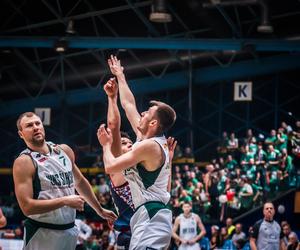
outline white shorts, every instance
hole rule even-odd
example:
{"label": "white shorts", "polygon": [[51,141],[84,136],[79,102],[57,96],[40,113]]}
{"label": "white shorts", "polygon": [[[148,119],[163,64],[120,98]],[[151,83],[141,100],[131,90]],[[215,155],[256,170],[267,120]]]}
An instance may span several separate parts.
{"label": "white shorts", "polygon": [[157,202],[148,202],[137,209],[130,221],[132,235],[129,249],[132,250],[158,250],[167,249],[170,243],[171,238],[172,234],[172,213],[163,203]]}
{"label": "white shorts", "polygon": [[178,249],[179,250],[201,250],[200,245],[199,243],[196,243],[192,245],[185,244],[181,244]]}
{"label": "white shorts", "polygon": [[40,249],[47,250],[71,250],[76,248],[77,239],[79,232],[76,226],[65,230],[60,230],[50,229],[42,227],[39,227],[30,223],[25,222],[24,235],[24,245],[23,250],[36,250]]}

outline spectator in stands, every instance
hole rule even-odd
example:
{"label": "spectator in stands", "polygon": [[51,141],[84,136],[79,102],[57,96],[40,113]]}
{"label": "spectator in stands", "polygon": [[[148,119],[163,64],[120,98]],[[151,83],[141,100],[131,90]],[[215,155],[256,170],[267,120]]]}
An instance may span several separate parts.
{"label": "spectator in stands", "polygon": [[107,193],[109,193],[110,189],[109,191],[109,186],[107,184],[104,176],[101,176],[100,179],[99,189],[99,193],[103,195]]}
{"label": "spectator in stands", "polygon": [[92,229],[86,222],[86,220],[81,220],[83,219],[76,218],[75,220],[75,224],[79,232],[77,239],[77,243],[76,250],[81,249],[83,249],[84,242],[92,235]]}
{"label": "spectator in stands", "polygon": [[177,144],[174,152],[174,160],[179,159],[183,157],[183,153],[181,148],[179,144]]}
{"label": "spectator in stands", "polygon": [[234,227],[232,218],[228,217],[226,220],[226,222],[227,234],[226,239],[231,239],[235,230],[235,225]]}
{"label": "spectator in stands", "polygon": [[233,171],[231,170],[235,170],[238,165],[237,161],[234,159],[233,158],[231,154],[230,153],[227,157],[227,162],[226,160],[225,166],[228,170]]}
{"label": "spectator in stands", "polygon": [[233,152],[237,150],[239,146],[238,140],[235,136],[235,133],[231,133],[230,136],[229,140],[227,142],[227,146],[226,144],[227,150],[229,150],[231,152]]}
{"label": "spectator in stands", "polygon": [[99,191],[99,185],[97,183],[97,179],[96,178],[92,178],[91,183],[92,189],[96,196],[98,195]]}
{"label": "spectator in stands", "polygon": [[103,168],[104,166],[102,159],[102,154],[100,154],[96,156],[96,160],[95,161],[92,165],[92,167],[96,167]]}
{"label": "spectator in stands", "polygon": [[242,176],[241,179],[240,186],[240,190],[238,194],[241,203],[241,207],[242,211],[246,211],[247,210],[252,206],[253,196],[253,190],[252,186],[248,183],[248,180],[246,176]]}
{"label": "spectator in stands", "polygon": [[227,234],[227,229],[226,227],[222,227],[220,232],[219,241],[219,242],[221,249],[224,244],[226,240]]}
{"label": "spectator in stands", "polygon": [[220,246],[220,242],[219,227],[217,225],[213,225],[212,227],[211,225],[211,234],[210,245],[210,249],[213,250],[218,249]]}
{"label": "spectator in stands", "polygon": [[288,140],[288,136],[284,133],[284,129],[283,128],[279,128],[278,131],[277,135],[276,148],[277,150],[282,151],[282,149],[287,149]]}
{"label": "spectator in stands", "polygon": [[192,197],[188,195],[187,191],[183,189],[181,192],[179,199],[180,206],[181,205],[184,203],[188,202],[192,202]]}
{"label": "spectator in stands", "polygon": [[227,147],[228,141],[229,140],[228,135],[226,131],[225,130],[222,134],[222,138],[221,139],[218,148],[217,146],[217,151],[222,157],[222,155],[226,155],[227,151]]}
{"label": "spectator in stands", "polygon": [[278,223],[273,219],[275,214],[274,204],[270,202],[266,202],[263,207],[263,213],[264,217],[261,221],[256,222],[251,231],[250,240],[250,244],[251,250],[262,250],[260,249],[269,250],[278,250],[280,249],[281,241],[280,236],[281,238],[281,229]]}
{"label": "spectator in stands", "polygon": [[284,121],[281,123],[281,127],[284,129],[284,133],[288,135],[292,133],[293,132],[293,128]]}
{"label": "spectator in stands", "polygon": [[238,245],[238,241],[242,240],[246,240],[246,235],[242,230],[242,225],[241,223],[237,223],[235,226],[235,232],[232,237],[233,244],[236,246]]}
{"label": "spectator in stands", "polygon": [[289,154],[288,156],[287,150],[285,147],[283,150],[282,148],[281,154],[279,168],[278,175],[279,173],[279,187],[280,191],[284,191],[288,189],[290,186],[290,185],[294,184],[294,172],[293,159]]}
{"label": "spectator in stands", "polygon": [[183,156],[186,158],[194,158],[194,157],[191,147],[185,147],[184,154]]}
{"label": "spectator in stands", "polygon": [[270,133],[270,136],[266,138],[265,143],[265,144],[270,145],[275,145],[276,141],[277,141],[276,130],[272,129]]}
{"label": "spectator in stands", "polygon": [[281,244],[282,250],[286,250],[288,246],[289,242],[289,236],[291,232],[292,234],[291,228],[289,224],[290,223],[284,223],[281,228],[282,230],[283,236]]}
{"label": "spectator in stands", "polygon": [[3,213],[1,207],[0,210],[0,228],[2,228],[6,226],[7,225],[7,221],[6,218]]}
{"label": "spectator in stands", "polygon": [[300,245],[297,234],[295,232],[291,232],[289,235],[288,240],[289,238],[289,244],[288,242],[287,250],[300,250]]}
{"label": "spectator in stands", "polygon": [[252,129],[248,129],[246,133],[246,137],[244,141],[245,146],[246,144],[250,144],[253,138],[255,138],[253,134]]}

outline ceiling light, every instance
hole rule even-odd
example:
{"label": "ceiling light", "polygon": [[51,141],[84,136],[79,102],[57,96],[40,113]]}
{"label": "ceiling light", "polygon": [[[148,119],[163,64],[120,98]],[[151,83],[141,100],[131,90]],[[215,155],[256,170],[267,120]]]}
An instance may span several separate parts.
{"label": "ceiling light", "polygon": [[72,34],[72,35],[76,33],[75,29],[74,28],[74,20],[72,19],[70,19],[67,24],[67,27],[65,32],[68,34]]}
{"label": "ceiling light", "polygon": [[150,21],[154,22],[163,23],[171,22],[172,20],[172,16],[167,12],[166,5],[166,0],[152,0],[151,11],[150,18],[149,16]]}
{"label": "ceiling light", "polygon": [[66,51],[68,47],[68,42],[65,40],[58,40],[57,42],[56,40],[54,47],[56,52],[62,53]]}

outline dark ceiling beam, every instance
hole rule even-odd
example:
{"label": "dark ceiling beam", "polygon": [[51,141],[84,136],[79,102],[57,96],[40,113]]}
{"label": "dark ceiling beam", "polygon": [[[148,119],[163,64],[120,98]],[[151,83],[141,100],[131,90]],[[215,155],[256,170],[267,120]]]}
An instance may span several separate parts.
{"label": "dark ceiling beam", "polygon": [[[228,81],[241,80],[244,78],[254,77],[278,72],[300,68],[300,56],[295,54],[264,58],[260,60],[252,60],[244,61],[232,64],[230,67],[210,67],[194,70],[194,84],[199,85],[212,83],[220,81]],[[60,94],[52,94],[44,95],[34,99],[29,99],[27,98],[8,102],[0,104],[0,117],[15,115],[23,112],[32,110],[36,107],[49,107],[56,108],[60,107],[62,100],[69,105],[74,106],[94,102],[106,102],[106,97],[103,91],[96,91],[93,89],[86,88],[75,90],[67,91],[64,95]],[[188,87],[188,75],[187,71],[179,71],[181,72],[169,73],[158,79],[151,77],[141,79],[129,80],[130,87],[136,96],[139,95],[172,90]]]}
{"label": "dark ceiling beam", "polygon": [[[98,48],[107,49],[117,49],[121,48],[128,49],[158,49],[191,50],[232,50],[239,51],[246,47],[258,51],[300,51],[300,41],[295,40],[273,39],[266,40],[260,39],[179,39],[157,38],[140,38],[128,37],[124,38],[98,37],[65,37],[64,40],[67,41],[69,48],[80,49],[100,49]],[[0,36],[0,47],[11,48],[54,48],[55,43],[63,38],[57,37],[12,37]]]}
{"label": "dark ceiling beam", "polygon": [[[43,22],[27,25],[15,28],[2,31],[1,33],[11,33],[23,31],[30,29],[32,29],[46,27],[51,25],[60,24],[62,20],[65,24],[69,19],[78,20],[80,20],[101,15],[109,14],[122,11],[130,10],[132,8],[131,7],[127,5],[122,5],[124,6],[120,6],[106,9],[97,11],[94,11],[77,15],[65,17],[60,20],[56,19],[51,20]],[[151,6],[152,1],[147,1],[139,2],[134,4],[134,6],[139,7]]]}

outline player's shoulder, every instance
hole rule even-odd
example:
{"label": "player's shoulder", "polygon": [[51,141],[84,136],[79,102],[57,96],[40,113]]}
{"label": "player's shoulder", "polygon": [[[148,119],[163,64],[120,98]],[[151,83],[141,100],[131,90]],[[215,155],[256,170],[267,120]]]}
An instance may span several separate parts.
{"label": "player's shoulder", "polygon": [[32,163],[32,158],[31,160],[30,154],[27,154],[23,153],[25,154],[20,154],[14,161],[14,165],[16,165],[21,164]]}

